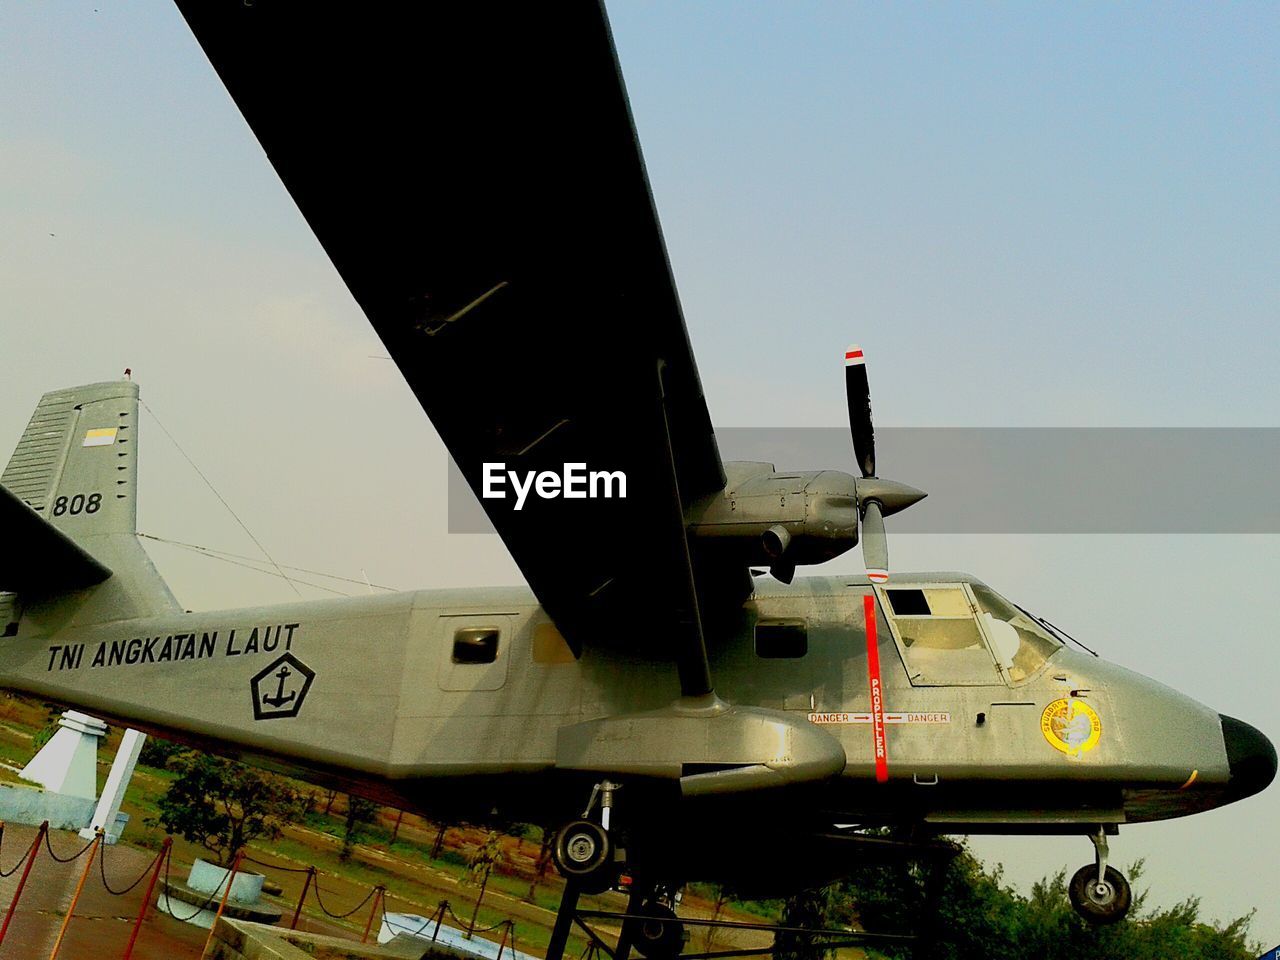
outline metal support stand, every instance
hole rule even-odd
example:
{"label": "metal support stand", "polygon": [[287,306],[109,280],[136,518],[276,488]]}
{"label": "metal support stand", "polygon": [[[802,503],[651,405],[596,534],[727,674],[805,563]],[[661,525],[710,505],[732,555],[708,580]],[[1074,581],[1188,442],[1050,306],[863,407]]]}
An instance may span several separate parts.
{"label": "metal support stand", "polygon": [[[630,960],[634,925],[624,921],[621,930],[615,952],[614,960]],[[649,893],[642,884],[633,880],[626,909],[627,915],[634,915],[639,913],[640,909]]]}
{"label": "metal support stand", "polygon": [[545,955],[546,960],[562,960],[570,931],[576,914],[580,892],[578,884],[573,881],[568,881],[565,887]]}
{"label": "metal support stand", "polygon": [[[769,923],[751,923],[720,920],[703,920],[667,915],[646,915],[663,911],[644,909],[662,888],[654,883],[636,880],[631,889],[625,913],[578,908],[581,886],[571,881],[566,885],[546,953],[546,960],[562,960],[572,927],[576,924],[589,943],[583,960],[598,960],[601,956],[616,960],[630,960],[638,924],[677,925],[683,928],[697,927],[793,933],[813,938],[812,942],[824,951],[847,947],[912,947],[914,957],[927,957],[940,936],[941,919],[937,908],[949,861],[960,851],[954,844],[934,841],[908,842],[856,835],[831,838],[846,841],[851,852],[861,853],[866,864],[903,859],[925,861],[929,869],[926,884],[926,904],[934,904],[925,922],[927,928],[923,936],[833,929],[814,930]],[[721,950],[678,954],[679,960],[719,960],[730,957],[771,955],[773,947],[762,948]],[[622,928],[616,946],[611,946],[589,923],[603,919]],[[617,785],[601,783],[593,793],[586,814],[590,814],[607,789]]]}

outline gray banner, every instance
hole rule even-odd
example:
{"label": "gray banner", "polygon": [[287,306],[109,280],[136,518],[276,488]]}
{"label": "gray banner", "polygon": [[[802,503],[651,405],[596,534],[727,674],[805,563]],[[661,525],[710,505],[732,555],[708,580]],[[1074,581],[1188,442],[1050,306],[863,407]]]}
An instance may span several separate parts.
{"label": "gray banner", "polygon": [[[894,533],[1280,533],[1280,428],[886,428],[876,432],[879,474],[925,490],[929,498],[887,522]],[[847,428],[727,428],[716,431],[724,460],[764,460],[783,470],[834,469],[856,472]],[[493,528],[455,465],[449,461],[448,514],[450,533],[494,533]]]}

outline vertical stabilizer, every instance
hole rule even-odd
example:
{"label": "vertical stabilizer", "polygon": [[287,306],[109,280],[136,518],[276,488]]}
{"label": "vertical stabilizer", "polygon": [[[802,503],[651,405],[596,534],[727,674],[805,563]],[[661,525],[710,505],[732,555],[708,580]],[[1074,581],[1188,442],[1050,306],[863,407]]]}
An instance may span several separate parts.
{"label": "vertical stabilizer", "polygon": [[[0,479],[10,493],[113,574],[104,582],[71,595],[26,603],[26,597],[17,598],[34,620],[88,622],[133,618],[179,609],[173,597],[136,538],[136,510],[138,439],[138,384],[120,380],[54,391],[43,396]],[[21,551],[24,545],[12,542],[7,549]]]}
{"label": "vertical stabilizer", "polygon": [[133,534],[136,529],[137,431],[138,385],[122,380],[54,391],[43,396],[0,479],[1,483],[43,517],[73,539],[106,534]]}

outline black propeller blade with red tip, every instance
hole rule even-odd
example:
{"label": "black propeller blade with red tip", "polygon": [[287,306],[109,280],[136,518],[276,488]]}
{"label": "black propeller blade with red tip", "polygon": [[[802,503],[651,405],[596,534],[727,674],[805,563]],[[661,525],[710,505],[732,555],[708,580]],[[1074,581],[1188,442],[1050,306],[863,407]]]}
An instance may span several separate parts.
{"label": "black propeller blade with red tip", "polygon": [[856,343],[845,350],[846,393],[853,447],[861,474],[857,487],[863,555],[868,578],[878,584],[889,580],[888,553],[884,517],[905,509],[927,496],[924,492],[904,484],[878,478],[876,474],[875,439],[868,380],[864,352]]}

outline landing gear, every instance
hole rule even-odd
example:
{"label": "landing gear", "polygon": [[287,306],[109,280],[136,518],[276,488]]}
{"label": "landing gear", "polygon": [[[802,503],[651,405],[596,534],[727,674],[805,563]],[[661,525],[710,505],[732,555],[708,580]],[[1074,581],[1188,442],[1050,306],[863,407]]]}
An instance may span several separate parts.
{"label": "landing gear", "polygon": [[[606,780],[595,786],[582,817],[567,824],[559,830],[552,848],[552,858],[559,872],[582,892],[600,893],[612,886],[617,880],[620,869],[619,853],[609,829],[615,792],[620,786]],[[598,801],[600,808],[600,822],[589,819]]]}
{"label": "landing gear", "polygon": [[1116,869],[1107,865],[1108,849],[1106,835],[1102,827],[1090,837],[1095,847],[1096,863],[1080,868],[1071,879],[1068,889],[1069,898],[1075,911],[1087,921],[1096,925],[1103,925],[1118,922],[1127,914],[1132,902],[1131,888],[1123,875]]}
{"label": "landing gear", "polygon": [[679,955],[683,949],[686,938],[685,929],[674,910],[674,897],[664,889],[659,888],[628,906],[628,913],[634,915],[624,921],[623,939],[648,960],[671,960]]}
{"label": "landing gear", "polygon": [[560,873],[567,879],[576,879],[584,892],[601,892],[611,886],[618,873],[614,860],[614,845],[608,831],[595,822],[587,820],[575,820],[565,825],[557,834],[552,851],[553,859]]}

